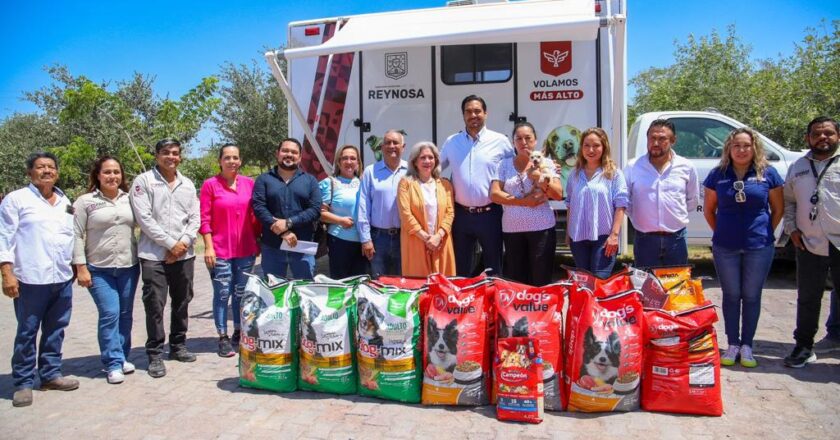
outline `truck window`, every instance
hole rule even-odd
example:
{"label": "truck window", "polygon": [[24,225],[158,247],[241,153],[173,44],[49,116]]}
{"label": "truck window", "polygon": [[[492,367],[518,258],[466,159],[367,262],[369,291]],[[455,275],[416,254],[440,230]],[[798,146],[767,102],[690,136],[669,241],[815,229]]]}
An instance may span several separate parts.
{"label": "truck window", "polygon": [[641,124],[641,120],[637,119],[635,123],[631,127],[627,143],[631,151],[628,152],[628,157],[631,158],[636,157],[636,144],[638,139],[639,133],[639,129]]}
{"label": "truck window", "polygon": [[442,83],[449,85],[508,82],[512,76],[512,60],[513,44],[456,45],[441,46],[441,67]]}
{"label": "truck window", "polygon": [[725,140],[733,127],[717,120],[704,118],[669,118],[675,124],[677,140],[673,148],[678,154],[686,158],[703,159],[721,158]]}

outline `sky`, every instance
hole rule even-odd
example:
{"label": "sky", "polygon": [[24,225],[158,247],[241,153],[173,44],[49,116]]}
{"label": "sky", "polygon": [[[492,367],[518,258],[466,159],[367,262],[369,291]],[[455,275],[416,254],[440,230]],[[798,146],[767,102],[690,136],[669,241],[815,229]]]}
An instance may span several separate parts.
{"label": "sky", "polygon": [[[73,75],[84,75],[96,82],[129,79],[135,71],[154,76],[156,94],[176,99],[200,82],[201,78],[215,74],[223,63],[249,63],[254,60],[267,69],[262,57],[263,49],[280,47],[285,41],[287,24],[292,21],[393,10],[443,6],[446,0],[382,1],[358,0],[333,1],[276,0],[272,1],[252,0],[240,2],[205,0],[122,2],[4,0],[0,5],[0,120],[14,113],[37,111],[36,107],[21,99],[24,92],[38,89],[50,83],[43,67],[59,63],[67,66]],[[663,67],[673,63],[674,41],[685,42],[688,35],[705,36],[716,30],[723,34],[732,23],[741,39],[751,46],[753,59],[773,58],[791,54],[807,33],[805,28],[821,26],[821,20],[840,19],[840,1],[772,0],[757,1],[737,0],[630,0],[628,10],[628,79],[651,67]],[[204,130],[198,142],[208,142],[215,137],[211,130]],[[399,32],[399,24],[395,24],[382,32]]]}

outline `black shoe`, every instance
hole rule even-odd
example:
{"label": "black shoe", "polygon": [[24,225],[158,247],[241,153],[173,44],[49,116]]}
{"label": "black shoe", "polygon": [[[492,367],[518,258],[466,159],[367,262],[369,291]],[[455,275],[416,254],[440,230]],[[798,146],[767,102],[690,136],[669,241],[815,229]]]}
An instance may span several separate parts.
{"label": "black shoe", "polygon": [[232,357],[236,354],[231,345],[230,339],[225,335],[220,336],[218,344],[218,355],[225,358]]}
{"label": "black shoe", "polygon": [[240,329],[235,329],[232,334],[231,338],[231,343],[235,350],[239,348],[240,342],[240,338],[241,332],[240,334]]}
{"label": "black shoe", "polygon": [[166,369],[162,358],[159,357],[149,358],[149,364],[147,372],[150,376],[154,378],[158,378],[162,377],[166,375]]}
{"label": "black shoe", "polygon": [[196,356],[192,353],[188,351],[185,347],[172,348],[169,354],[169,360],[175,360],[181,362],[193,362],[196,360]]}
{"label": "black shoe", "polygon": [[791,354],[784,359],[784,366],[792,368],[803,368],[809,363],[815,362],[817,358],[815,354],[810,349],[797,345],[794,348]]}

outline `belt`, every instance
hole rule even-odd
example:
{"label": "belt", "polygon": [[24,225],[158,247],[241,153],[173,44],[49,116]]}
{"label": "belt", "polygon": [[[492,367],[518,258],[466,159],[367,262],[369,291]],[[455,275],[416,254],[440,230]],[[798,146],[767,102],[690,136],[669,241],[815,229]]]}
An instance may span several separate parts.
{"label": "belt", "polygon": [[644,232],[638,231],[636,232],[642,235],[650,235],[665,236],[669,236],[677,234],[677,233],[681,231],[672,232],[664,231],[660,231]]}
{"label": "belt", "polygon": [[372,230],[375,230],[388,235],[396,235],[400,234],[400,228],[385,228],[371,227]]}
{"label": "belt", "polygon": [[492,209],[493,205],[494,204],[490,204],[478,207],[469,207],[458,204],[455,205],[471,214],[478,214],[488,212]]}

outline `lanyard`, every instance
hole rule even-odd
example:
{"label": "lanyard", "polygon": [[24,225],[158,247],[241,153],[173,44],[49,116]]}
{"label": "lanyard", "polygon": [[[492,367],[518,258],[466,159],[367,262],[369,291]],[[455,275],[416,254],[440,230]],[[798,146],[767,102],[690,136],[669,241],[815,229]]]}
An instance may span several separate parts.
{"label": "lanyard", "polygon": [[812,205],[811,211],[809,213],[809,218],[813,223],[816,219],[818,214],[819,190],[819,185],[826,172],[834,162],[838,156],[833,156],[819,174],[816,172],[816,168],[813,161],[809,159],[809,163],[812,173],[816,180],[815,190],[810,198],[810,202]]}

